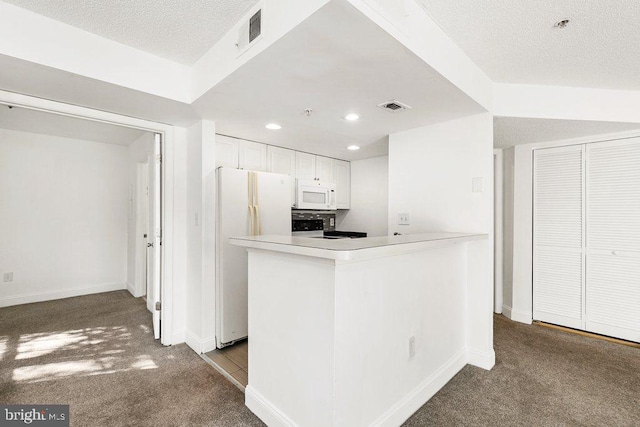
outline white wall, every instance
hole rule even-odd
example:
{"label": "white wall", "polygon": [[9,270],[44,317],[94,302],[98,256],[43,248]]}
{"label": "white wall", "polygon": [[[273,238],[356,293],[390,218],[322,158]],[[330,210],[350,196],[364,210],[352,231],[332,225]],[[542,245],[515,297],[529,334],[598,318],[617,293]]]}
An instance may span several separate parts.
{"label": "white wall", "polygon": [[215,348],[215,193],[215,122],[203,120],[190,127],[187,132],[186,170],[187,206],[186,212],[187,222],[187,260],[186,343],[198,353],[209,351]]}
{"label": "white wall", "polygon": [[366,232],[368,237],[388,235],[388,155],[351,162],[351,202],[350,209],[338,211],[336,217],[336,229],[346,231],[353,231]]}
{"label": "white wall", "polygon": [[514,164],[515,148],[511,147],[503,150],[503,176],[504,182],[503,191],[503,260],[502,264],[503,268],[503,312],[507,317],[511,318],[510,312],[513,306],[513,295],[512,291],[513,281],[513,229],[514,185]]}
{"label": "white wall", "polygon": [[[171,250],[172,277],[164,277],[165,284],[170,280],[172,284],[171,288],[172,310],[170,316],[172,324],[171,336],[171,343],[176,344],[185,342],[187,309],[187,264],[188,260],[187,253],[187,220],[188,216],[187,197],[187,129],[176,127],[173,131],[172,138],[166,146],[165,160],[171,161],[171,177],[167,172],[164,177],[172,182],[172,211],[169,218],[165,211],[165,220],[170,221],[173,231],[172,246],[164,245],[165,255],[169,255],[167,250]],[[169,162],[165,162],[165,167],[169,166]]]}
{"label": "white wall", "polygon": [[128,184],[128,152],[126,146],[91,142],[0,129],[0,248],[0,272],[14,272],[14,282],[0,284],[2,288],[0,306],[12,305],[124,288],[127,274],[127,220],[129,191]]}
{"label": "white wall", "polygon": [[[492,329],[493,301],[493,122],[491,114],[485,113],[390,135],[389,146],[389,232],[414,233],[429,231],[476,232],[489,234],[488,240],[468,243],[469,251],[467,275],[468,320],[467,345],[473,357],[469,362],[486,368],[493,366],[493,333]],[[399,212],[409,212],[411,224],[400,226],[396,224]],[[472,192],[472,180],[477,177],[483,178],[483,192]]]}

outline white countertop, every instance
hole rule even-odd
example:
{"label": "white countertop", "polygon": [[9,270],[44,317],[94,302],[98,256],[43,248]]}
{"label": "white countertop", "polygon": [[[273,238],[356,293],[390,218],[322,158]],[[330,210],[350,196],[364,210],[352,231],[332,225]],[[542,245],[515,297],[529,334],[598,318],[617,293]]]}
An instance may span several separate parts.
{"label": "white countertop", "polygon": [[488,234],[452,232],[434,232],[428,233],[373,237],[352,239],[329,239],[272,235],[235,237],[230,238],[230,243],[236,245],[245,247],[328,259],[348,261],[372,257],[389,256],[435,248],[447,245],[475,240],[486,239]]}

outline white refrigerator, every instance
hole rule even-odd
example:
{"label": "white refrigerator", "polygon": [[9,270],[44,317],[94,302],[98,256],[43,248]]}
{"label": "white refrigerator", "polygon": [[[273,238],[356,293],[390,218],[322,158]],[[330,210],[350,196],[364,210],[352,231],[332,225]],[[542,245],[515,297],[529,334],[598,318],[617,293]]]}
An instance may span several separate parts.
{"label": "white refrigerator", "polygon": [[290,177],[286,175],[226,168],[222,167],[217,170],[216,270],[216,347],[221,348],[248,336],[248,266],[246,249],[229,244],[229,238],[254,235],[291,235],[291,190]]}

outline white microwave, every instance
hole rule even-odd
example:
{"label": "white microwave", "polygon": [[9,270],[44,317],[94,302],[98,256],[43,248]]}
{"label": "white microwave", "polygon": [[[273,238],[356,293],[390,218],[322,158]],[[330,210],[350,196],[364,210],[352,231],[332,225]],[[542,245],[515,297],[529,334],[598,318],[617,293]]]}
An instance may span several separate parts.
{"label": "white microwave", "polygon": [[336,185],[333,183],[327,183],[318,181],[296,180],[296,202],[294,207],[297,209],[324,210],[336,210],[336,197],[335,193]]}

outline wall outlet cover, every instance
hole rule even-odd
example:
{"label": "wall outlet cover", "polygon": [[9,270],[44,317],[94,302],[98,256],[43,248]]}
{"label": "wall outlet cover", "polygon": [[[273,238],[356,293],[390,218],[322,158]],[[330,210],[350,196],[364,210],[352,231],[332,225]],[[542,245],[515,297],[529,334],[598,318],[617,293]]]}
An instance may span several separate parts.
{"label": "wall outlet cover", "polygon": [[401,225],[410,225],[410,217],[409,213],[398,213],[398,224]]}
{"label": "wall outlet cover", "polygon": [[415,356],[416,351],[415,340],[415,336],[411,336],[409,339],[409,356],[410,358]]}

